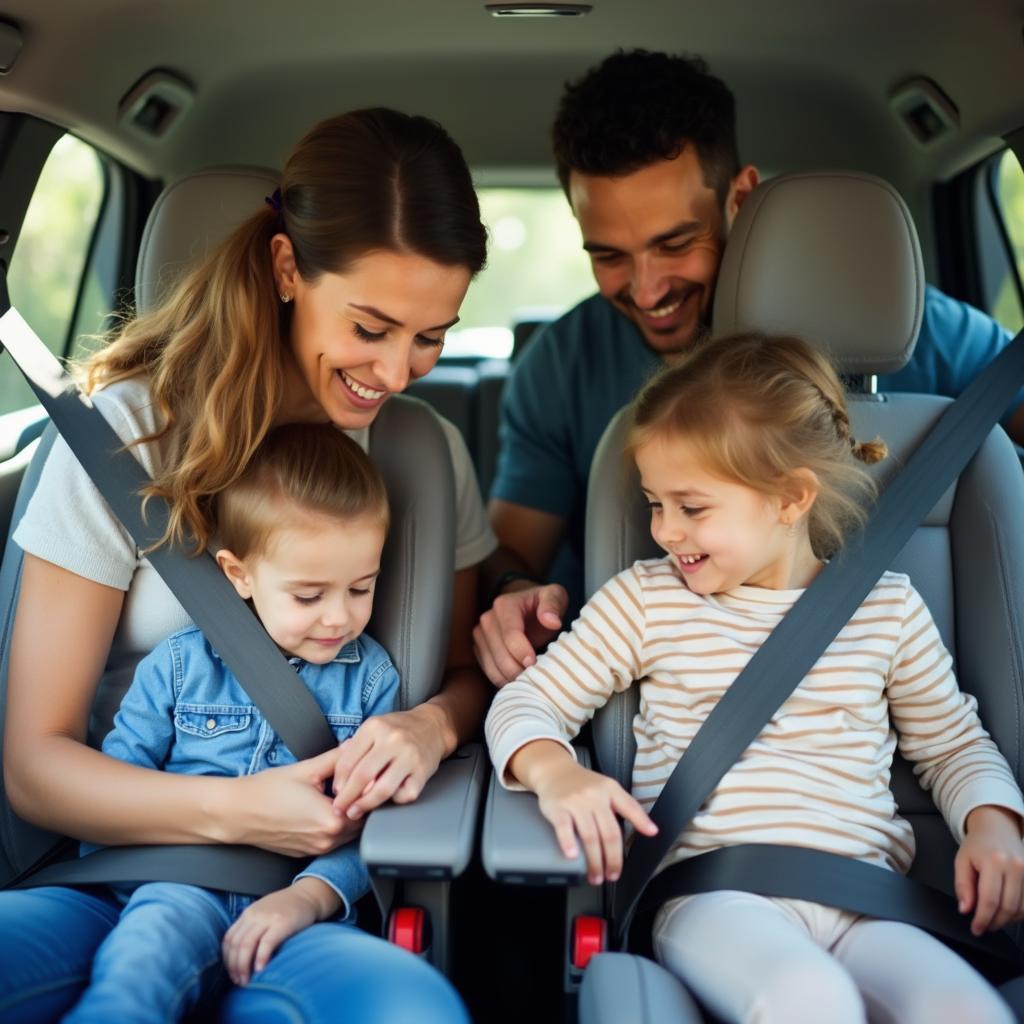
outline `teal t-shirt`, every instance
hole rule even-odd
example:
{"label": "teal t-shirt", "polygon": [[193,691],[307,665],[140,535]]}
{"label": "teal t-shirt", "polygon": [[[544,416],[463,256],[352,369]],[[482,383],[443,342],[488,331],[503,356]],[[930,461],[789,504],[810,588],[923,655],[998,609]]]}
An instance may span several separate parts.
{"label": "teal t-shirt", "polygon": [[[541,330],[518,359],[504,392],[500,430],[500,452],[490,496],[560,516],[567,520],[567,532],[548,577],[566,586],[570,596],[570,622],[581,606],[584,516],[588,473],[595,449],[608,422],[662,364],[659,356],[647,347],[639,330],[601,296],[593,295]],[[922,328],[910,363],[898,373],[879,377],[878,390],[941,394],[956,397],[982,368],[1010,341],[1009,333],[983,313],[928,286],[926,290]],[[1015,404],[1024,401],[1023,391]]]}

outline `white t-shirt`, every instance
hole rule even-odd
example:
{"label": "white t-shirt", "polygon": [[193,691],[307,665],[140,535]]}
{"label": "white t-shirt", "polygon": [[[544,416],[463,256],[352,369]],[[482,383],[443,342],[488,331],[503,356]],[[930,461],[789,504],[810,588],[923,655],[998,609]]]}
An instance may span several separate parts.
{"label": "white t-shirt", "polygon": [[[93,581],[126,591],[125,603],[112,646],[104,688],[115,703],[130,680],[136,661],[167,636],[191,623],[185,611],[130,538],[62,438],[57,438],[44,466],[37,487],[12,538],[24,551]],[[457,427],[438,416],[450,448],[456,486],[456,571],[479,563],[495,549],[497,543],[486,516],[469,453]],[[123,441],[130,442],[157,430],[157,416],[145,378],[134,378],[113,384],[93,394],[92,400]],[[162,456],[159,442],[136,446],[132,450],[152,476]],[[369,429],[348,432],[366,450]],[[96,707],[101,719],[108,709]]]}

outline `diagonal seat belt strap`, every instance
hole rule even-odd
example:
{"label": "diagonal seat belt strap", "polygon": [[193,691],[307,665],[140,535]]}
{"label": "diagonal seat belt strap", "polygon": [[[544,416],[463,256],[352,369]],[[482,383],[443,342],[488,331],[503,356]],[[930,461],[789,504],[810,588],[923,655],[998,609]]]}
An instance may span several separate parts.
{"label": "diagonal seat belt strap", "polygon": [[851,617],[923,519],[954,482],[1014,398],[1024,378],[1024,334],[1023,330],[953,402],[882,493],[863,531],[852,537],[841,554],[826,566],[770,634],[707,717],[673,771],[649,814],[660,829],[654,838],[636,834],[611,900],[617,943],[621,948],[641,894],[675,841],[723,777],[789,697]]}
{"label": "diagonal seat belt strap", "polygon": [[[300,760],[320,754],[337,743],[318,704],[207,552],[193,559],[162,544],[146,556],[195,623],[231,669],[244,688],[293,755]],[[144,517],[139,492],[151,482],[145,470],[92,403],[85,397],[15,308],[11,307],[0,317],[0,339],[84,469],[139,548],[145,551],[160,540],[168,520],[168,507],[163,499],[149,499]],[[5,280],[0,285],[0,309],[8,306]]]}

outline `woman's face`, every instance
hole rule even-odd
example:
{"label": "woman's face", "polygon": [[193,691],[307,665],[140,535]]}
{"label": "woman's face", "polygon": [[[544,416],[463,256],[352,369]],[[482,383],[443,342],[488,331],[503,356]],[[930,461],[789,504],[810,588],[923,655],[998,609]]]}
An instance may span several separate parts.
{"label": "woman's face", "polygon": [[[275,247],[275,267],[280,292],[293,298],[290,344],[301,383],[329,419],[344,429],[356,429],[370,424],[389,395],[403,391],[411,381],[426,375],[438,361],[447,329],[457,323],[459,310],[471,278],[467,268],[440,265],[422,256],[405,252],[379,251],[366,254],[344,273],[325,273],[312,282],[304,280]],[[290,253],[290,242],[283,236],[276,236],[273,245],[283,241]]]}

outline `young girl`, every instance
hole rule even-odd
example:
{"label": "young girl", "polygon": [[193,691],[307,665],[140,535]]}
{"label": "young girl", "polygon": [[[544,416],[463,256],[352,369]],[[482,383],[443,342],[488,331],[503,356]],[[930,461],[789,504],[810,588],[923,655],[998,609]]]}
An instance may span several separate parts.
{"label": "young girl", "polygon": [[[211,538],[213,497],[238,476],[272,426],[330,421],[366,448],[369,428],[384,402],[433,368],[473,276],[484,265],[486,237],[468,168],[456,143],[433,121],[381,108],[335,116],[314,126],[288,155],[277,190],[155,308],[127,324],[85,366],[89,397],[140,459],[171,507],[173,536],[189,534],[204,548]],[[63,441],[56,441],[14,538],[26,553],[10,649],[4,764],[5,794],[16,814],[50,831],[101,844],[240,843],[294,856],[312,856],[353,839],[364,813],[387,800],[413,801],[442,759],[473,733],[483,715],[488,692],[473,664],[471,632],[476,610],[477,565],[494,547],[467,450],[454,426],[443,421],[456,480],[457,524],[451,629],[441,692],[415,708],[371,717],[339,751],[250,775],[222,778],[151,771],[105,756],[87,744],[91,710],[104,722],[142,655],[189,622],[185,612],[123,530]],[[363,1022],[415,1019],[423,1024],[465,1020],[460,1001],[445,979],[423,962],[360,930],[326,921],[292,935],[248,985],[229,990],[220,1013],[223,1021],[300,1017],[309,1024],[335,1021],[340,1009]],[[118,917],[84,889],[0,892],[0,1016],[14,1020],[57,1020],[79,997],[97,950]],[[335,801],[324,795],[323,781],[333,775]]]}
{"label": "young girl", "polygon": [[[339,742],[348,739],[365,718],[394,710],[399,680],[385,650],[362,633],[369,619],[388,519],[387,493],[370,460],[355,443],[331,425],[294,424],[269,433],[239,478],[216,496],[217,561],[242,598],[251,602],[263,625],[318,702]],[[225,972],[240,986],[267,964],[283,940],[320,920],[350,920],[354,904],[369,888],[367,873],[354,841],[313,859],[288,888],[259,898],[171,883],[152,883],[109,893],[119,910],[118,922],[95,953],[89,986],[65,1021],[178,1020],[222,985]],[[192,626],[171,635],[141,662],[102,747],[104,753],[132,764],[184,775],[243,776],[296,761],[238,681],[198,629]]]}
{"label": "young girl", "polygon": [[[488,743],[502,781],[534,790],[568,857],[582,841],[591,883],[618,879],[623,857],[618,815],[646,835],[657,830],[646,813],[707,714],[863,513],[873,487],[860,465],[885,457],[884,444],[853,440],[841,385],[825,359],[797,339],[744,335],[710,342],[651,381],[638,397],[629,445],[651,510],[651,533],[667,556],[634,564],[594,595],[571,630],[496,698],[487,720]],[[956,863],[956,894],[976,933],[1022,918],[1022,796],[1004,759],[979,723],[975,700],[959,691],[931,615],[906,576],[887,571],[830,647],[677,839],[663,865],[729,844],[774,843],[813,847],[907,872],[915,855],[912,827],[898,815],[888,781],[897,738],[961,844]],[[986,981],[952,951],[922,930],[802,901],[723,891],[672,900],[654,922],[656,955],[718,1015],[728,1021],[901,1021],[1010,1021],[1010,1011]],[[607,699],[638,681],[641,686],[631,797],[613,781],[576,765],[568,741]]]}

